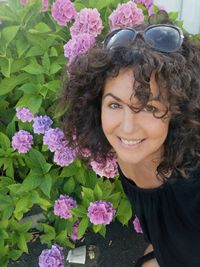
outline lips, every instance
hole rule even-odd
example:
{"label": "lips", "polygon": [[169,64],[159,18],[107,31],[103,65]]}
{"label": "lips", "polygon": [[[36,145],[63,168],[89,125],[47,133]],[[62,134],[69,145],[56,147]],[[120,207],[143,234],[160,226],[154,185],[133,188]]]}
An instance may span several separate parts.
{"label": "lips", "polygon": [[130,146],[134,146],[138,145],[144,141],[144,139],[130,139],[132,140],[128,139],[120,138],[121,142],[126,145]]}

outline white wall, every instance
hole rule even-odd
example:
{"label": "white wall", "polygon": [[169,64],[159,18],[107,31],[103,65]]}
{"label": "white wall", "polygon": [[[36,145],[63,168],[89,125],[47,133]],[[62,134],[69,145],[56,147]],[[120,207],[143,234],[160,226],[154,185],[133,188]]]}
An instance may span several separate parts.
{"label": "white wall", "polygon": [[183,20],[184,24],[183,24],[185,29],[189,32],[192,33],[200,33],[200,0],[154,0],[154,3],[157,5],[163,5],[167,11],[178,11],[179,13],[179,19]]}

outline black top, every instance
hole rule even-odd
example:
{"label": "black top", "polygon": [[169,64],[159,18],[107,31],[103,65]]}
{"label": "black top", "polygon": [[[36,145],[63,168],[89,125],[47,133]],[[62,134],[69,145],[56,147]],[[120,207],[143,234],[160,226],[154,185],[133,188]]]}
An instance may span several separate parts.
{"label": "black top", "polygon": [[179,179],[173,180],[173,178],[159,187],[152,189],[144,189],[137,187],[135,183],[127,179],[121,171],[120,169],[119,171],[124,190],[132,205],[135,215],[139,218],[141,226],[143,230],[146,241],[152,244],[154,248],[155,255],[160,267],[200,267],[200,169],[192,174],[189,179]]}

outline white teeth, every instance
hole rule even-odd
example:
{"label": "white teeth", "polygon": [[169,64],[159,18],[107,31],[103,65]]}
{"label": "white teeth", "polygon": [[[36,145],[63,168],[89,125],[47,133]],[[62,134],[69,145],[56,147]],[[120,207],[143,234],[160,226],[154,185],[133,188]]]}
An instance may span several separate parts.
{"label": "white teeth", "polygon": [[129,145],[134,145],[138,144],[142,142],[142,139],[136,140],[130,140],[122,139],[121,137],[121,140],[124,144]]}

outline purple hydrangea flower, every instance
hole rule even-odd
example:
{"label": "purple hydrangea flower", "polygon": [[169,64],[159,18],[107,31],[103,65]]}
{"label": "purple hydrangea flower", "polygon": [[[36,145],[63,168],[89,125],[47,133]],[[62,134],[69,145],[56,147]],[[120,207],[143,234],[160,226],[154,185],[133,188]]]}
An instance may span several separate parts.
{"label": "purple hydrangea flower", "polygon": [[89,204],[91,205],[89,206],[87,215],[89,218],[91,223],[92,223],[95,225],[101,224],[105,225],[110,224],[110,223],[113,219],[114,216],[116,212],[114,208],[113,207],[112,203],[104,201],[98,200],[100,201],[96,201]]}
{"label": "purple hydrangea flower", "polygon": [[89,158],[91,156],[91,152],[88,148],[84,148],[79,151],[79,152],[81,155],[82,156],[86,158]]}
{"label": "purple hydrangea flower", "polygon": [[16,108],[16,114],[17,118],[23,122],[27,122],[27,121],[29,122],[33,120],[33,115],[28,108]]}
{"label": "purple hydrangea flower", "polygon": [[99,161],[90,161],[90,164],[95,173],[100,176],[104,176],[108,178],[113,178],[117,173],[117,166],[116,159],[112,157],[108,156],[106,160],[106,164],[98,162]]}
{"label": "purple hydrangea flower", "polygon": [[72,59],[77,56],[84,53],[90,48],[94,46],[95,42],[95,37],[89,34],[85,33],[74,36],[73,37],[73,38],[67,42],[64,46],[64,53],[65,57]]}
{"label": "purple hydrangea flower", "polygon": [[78,14],[73,25],[70,30],[72,36],[84,33],[87,33],[94,36],[95,37],[99,34],[100,34],[103,27],[99,12],[98,11],[95,7],[94,9],[88,8],[84,8]]}
{"label": "purple hydrangea flower", "polygon": [[71,236],[70,236],[73,241],[79,240],[81,237],[79,239],[78,234],[78,227],[80,223],[80,220],[78,220],[73,224],[72,229]]}
{"label": "purple hydrangea flower", "polygon": [[46,131],[43,137],[43,143],[48,146],[48,148],[51,152],[55,152],[57,150],[61,149],[63,145],[64,137],[64,133],[61,129],[57,128],[53,129],[54,128],[50,128],[50,129]]}
{"label": "purple hydrangea flower", "polygon": [[49,7],[49,0],[42,0],[42,12],[47,12]]}
{"label": "purple hydrangea flower", "polygon": [[71,197],[67,195],[60,195],[60,197],[55,201],[54,208],[54,214],[60,217],[61,218],[68,219],[72,217],[72,215],[70,211],[71,209],[76,207],[77,205],[76,200],[75,200]]}
{"label": "purple hydrangea flower", "polygon": [[62,26],[67,26],[65,25],[76,17],[77,13],[75,9],[74,4],[69,0],[57,0],[53,3],[52,8],[52,16],[58,24]]}
{"label": "purple hydrangea flower", "polygon": [[29,0],[20,0],[20,3],[23,5],[25,5],[29,3]]}
{"label": "purple hydrangea flower", "polygon": [[109,17],[109,22],[111,30],[112,29],[124,27],[132,27],[136,25],[140,24],[144,21],[144,17],[143,13],[141,9],[137,8],[137,6],[133,1],[129,1],[129,2],[121,4],[118,5],[117,9],[113,11]]}
{"label": "purple hydrangea flower", "polygon": [[143,233],[142,226],[141,228],[140,222],[137,216],[135,216],[135,218],[133,222],[134,228],[137,233]]}
{"label": "purple hydrangea flower", "polygon": [[33,122],[34,120],[33,125],[33,129],[34,133],[39,134],[43,134],[48,130],[49,130],[51,125],[53,122],[48,116],[44,115],[45,116],[38,116],[34,117]]}
{"label": "purple hydrangea flower", "polygon": [[54,155],[54,159],[53,159],[56,164],[62,167],[67,166],[72,163],[75,159],[76,155],[75,150],[72,149],[68,147],[65,141],[63,141],[63,144],[61,148],[55,151]]}
{"label": "purple hydrangea flower", "polygon": [[42,267],[64,267],[64,255],[63,250],[60,246],[56,245],[52,245],[52,247],[51,249],[47,249],[43,250],[39,257],[39,266]]}
{"label": "purple hydrangea flower", "polygon": [[28,132],[24,130],[20,130],[19,132],[15,133],[15,134],[12,138],[12,147],[20,153],[27,153],[30,149],[33,144],[33,136]]}

